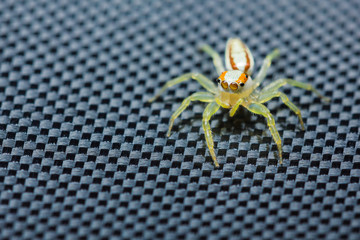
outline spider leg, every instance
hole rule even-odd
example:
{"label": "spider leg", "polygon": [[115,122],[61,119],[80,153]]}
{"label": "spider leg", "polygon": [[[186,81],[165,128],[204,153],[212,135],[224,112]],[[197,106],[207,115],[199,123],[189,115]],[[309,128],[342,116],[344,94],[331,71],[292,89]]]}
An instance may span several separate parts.
{"label": "spider leg", "polygon": [[203,45],[201,45],[199,49],[203,51],[212,57],[214,66],[215,66],[216,70],[218,74],[218,75],[222,75],[220,74],[225,71],[225,69],[223,65],[223,63],[218,53],[212,48],[209,45],[205,44]]}
{"label": "spider leg", "polygon": [[201,85],[207,90],[212,93],[217,94],[218,90],[215,84],[209,79],[203,75],[198,73],[187,73],[182,75],[167,82],[154,97],[149,100],[148,101],[148,102],[152,102],[158,98],[164,91],[173,86],[180,83],[193,79],[199,82],[200,86]]}
{"label": "spider leg", "polygon": [[242,98],[238,100],[235,105],[231,108],[230,113],[230,117],[233,117],[237,110],[242,104],[244,101],[244,99]]}
{"label": "spider leg", "polygon": [[324,101],[326,102],[330,102],[330,98],[324,96],[317,91],[312,85],[305,83],[300,82],[292,79],[279,79],[263,88],[261,91],[260,95],[264,93],[271,92],[272,92],[287,84],[307,90],[314,92],[316,95]]}
{"label": "spider leg", "polygon": [[210,154],[213,160],[216,167],[219,167],[219,163],[217,162],[215,153],[214,148],[214,144],[210,126],[209,121],[212,116],[217,112],[220,107],[216,102],[213,102],[208,104],[203,113],[203,117],[202,124],[204,130],[206,142],[210,152]]}
{"label": "spider leg", "polygon": [[189,105],[191,101],[214,102],[212,101],[215,101],[214,96],[213,94],[206,92],[197,92],[195,93],[183,100],[183,101],[180,107],[172,114],[167,135],[169,137],[175,120]]}
{"label": "spider leg", "polygon": [[273,91],[275,92],[264,92],[260,95],[258,100],[260,104],[268,101],[275,97],[280,97],[283,103],[287,106],[298,116],[301,126],[302,130],[304,130],[305,129],[301,113],[300,109],[288,99],[288,98],[284,93],[277,91]]}
{"label": "spider leg", "polygon": [[274,49],[271,53],[267,55],[263,62],[263,63],[259,72],[254,80],[255,84],[256,82],[255,88],[261,84],[261,83],[264,79],[266,75],[267,71],[271,64],[273,59],[277,58],[280,54],[280,53],[279,49]]}
{"label": "spider leg", "polygon": [[260,103],[252,103],[252,104],[246,107],[249,111],[253,112],[253,113],[262,115],[266,118],[268,126],[274,140],[277,145],[278,151],[279,152],[280,164],[282,164],[282,152],[281,139],[275,125],[275,121],[272,115],[268,109],[263,105]]}

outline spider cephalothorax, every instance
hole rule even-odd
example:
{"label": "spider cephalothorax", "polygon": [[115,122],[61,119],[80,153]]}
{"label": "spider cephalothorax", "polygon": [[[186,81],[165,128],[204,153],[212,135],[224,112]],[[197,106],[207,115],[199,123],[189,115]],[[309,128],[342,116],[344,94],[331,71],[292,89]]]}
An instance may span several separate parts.
{"label": "spider cephalothorax", "polygon": [[[249,80],[249,75],[246,74],[241,71],[237,70],[234,70],[230,71],[225,71],[221,74],[217,80],[218,84],[222,87],[223,90],[230,90],[234,92],[237,92],[242,89],[238,87],[244,87],[246,82]],[[250,79],[251,81],[251,76]]]}
{"label": "spider cephalothorax", "polygon": [[279,55],[279,51],[276,49],[266,57],[258,74],[255,79],[250,78],[254,67],[254,59],[248,47],[240,40],[240,39],[232,38],[228,40],[225,53],[226,72],[218,53],[214,51],[209,45],[204,45],[200,48],[213,58],[214,65],[219,75],[217,79],[218,86],[201,74],[195,73],[187,73],[168,82],[164,86],[155,97],[148,101],[152,102],[168,88],[174,85],[188,80],[191,78],[199,82],[209,92],[197,92],[186,98],[180,106],[171,117],[168,134],[170,136],[172,126],[176,118],[184,111],[191,101],[200,101],[209,103],[205,109],[203,115],[203,127],[207,144],[215,166],[219,166],[215,153],[213,140],[209,122],[210,118],[217,112],[220,107],[226,108],[230,108],[230,116],[232,117],[241,105],[253,113],[262,115],[266,118],[269,129],[277,146],[281,165],[282,161],[282,152],[281,139],[275,125],[274,119],[270,112],[262,103],[266,102],[275,97],[280,97],[284,104],[286,105],[298,116],[302,129],[305,129],[300,111],[288,98],[285,94],[279,91],[279,88],[286,84],[312,91],[325,100],[329,102],[329,99],[324,97],[309,84],[302,83],[292,79],[279,79],[273,82],[259,91],[256,89],[264,79],[267,71],[271,64],[271,61]]}

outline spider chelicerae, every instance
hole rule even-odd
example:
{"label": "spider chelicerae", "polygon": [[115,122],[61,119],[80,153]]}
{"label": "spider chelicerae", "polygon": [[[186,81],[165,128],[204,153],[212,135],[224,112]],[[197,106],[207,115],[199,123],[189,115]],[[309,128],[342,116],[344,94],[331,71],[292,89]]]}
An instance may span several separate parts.
{"label": "spider chelicerae", "polygon": [[280,97],[283,103],[287,106],[298,116],[303,131],[304,125],[300,110],[296,105],[292,103],[286,95],[278,89],[286,84],[312,91],[328,103],[330,99],[323,96],[309,84],[286,78],[279,79],[266,86],[262,90],[257,89],[264,79],[273,59],[279,56],[279,49],[273,50],[264,60],[260,70],[256,77],[252,80],[252,76],[254,65],[254,60],[251,52],[247,46],[238,38],[230,38],[227,42],[225,53],[225,59],[226,71],[218,53],[207,44],[199,48],[211,56],[219,77],[217,79],[218,87],[209,79],[203,75],[198,73],[187,73],[180,76],[167,82],[155,96],[148,101],[152,102],[157,98],[168,88],[185,81],[193,79],[208,91],[196,92],[182,101],[182,104],[172,115],[167,136],[170,136],[172,127],[175,120],[189,105],[193,101],[209,102],[203,113],[202,127],[205,133],[206,142],[213,160],[216,167],[220,167],[216,158],[213,139],[209,121],[212,116],[218,111],[220,107],[230,109],[230,116],[232,117],[241,105],[253,113],[262,115],[266,118],[269,129],[278,149],[280,162],[282,165],[282,150],[281,139],[275,125],[275,121],[273,116],[268,109],[262,104],[276,97]]}

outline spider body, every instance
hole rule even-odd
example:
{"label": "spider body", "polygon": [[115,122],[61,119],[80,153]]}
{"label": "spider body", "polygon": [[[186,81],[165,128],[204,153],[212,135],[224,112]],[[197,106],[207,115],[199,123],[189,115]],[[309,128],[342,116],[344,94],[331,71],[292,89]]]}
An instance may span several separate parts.
{"label": "spider body", "polygon": [[187,107],[193,101],[209,102],[204,111],[202,124],[204,131],[207,144],[212,158],[216,167],[220,166],[219,165],[216,158],[211,130],[209,120],[216,113],[220,107],[230,109],[230,116],[232,117],[241,105],[253,113],[261,115],[265,117],[271,134],[277,146],[279,154],[280,164],[282,163],[282,150],[281,139],[275,125],[274,118],[270,112],[262,103],[266,102],[275,97],[280,97],[284,104],[290,108],[298,117],[302,128],[304,131],[304,126],[300,110],[291,102],[285,94],[279,91],[279,88],[287,84],[307,90],[310,90],[326,101],[330,100],[324,97],[309,84],[299,82],[292,79],[279,79],[260,90],[256,89],[264,79],[273,59],[279,55],[279,50],[276,49],[265,58],[258,74],[253,80],[251,76],[253,72],[254,64],[254,59],[249,49],[240,39],[234,38],[230,38],[227,43],[225,54],[225,62],[227,69],[225,70],[219,54],[206,44],[199,48],[211,56],[215,67],[219,76],[217,79],[217,86],[210,80],[203,75],[198,73],[187,73],[169,81],[165,84],[156,96],[148,101],[151,102],[161,95],[167,88],[188,80],[193,79],[199,82],[208,92],[197,92],[186,98],[172,116],[170,120],[169,129],[167,135],[170,136],[172,127],[175,120]]}
{"label": "spider body", "polygon": [[251,77],[241,71],[237,70],[231,70],[229,71],[224,71],[217,80],[219,93],[218,94],[216,100],[219,104],[225,108],[232,108],[236,103],[239,99],[248,97],[253,91],[255,84]]}

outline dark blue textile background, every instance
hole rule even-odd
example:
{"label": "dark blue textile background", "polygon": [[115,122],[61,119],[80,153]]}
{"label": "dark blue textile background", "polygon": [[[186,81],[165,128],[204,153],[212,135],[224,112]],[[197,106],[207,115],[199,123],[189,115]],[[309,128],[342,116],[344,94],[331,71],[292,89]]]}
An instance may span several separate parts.
{"label": "dark blue textile background", "polygon": [[[360,194],[359,190],[360,164],[359,122],[360,114],[360,2],[356,0],[302,1],[192,1],[95,1],[1,0],[0,8],[0,239],[215,239],[360,239]],[[314,95],[301,89],[284,87],[284,91],[302,111],[306,130],[301,131],[297,117],[276,98],[266,104],[274,115],[283,142],[284,164],[278,166],[276,148],[263,118],[242,110],[232,119],[226,110],[219,111],[211,121],[220,168],[215,169],[207,149],[201,124],[204,103],[194,103],[176,120],[171,137],[166,137],[169,119],[184,98],[202,88],[193,80],[169,90],[152,105],[145,102],[168,80],[189,71],[200,72],[212,79],[217,77],[210,58],[196,48],[206,42],[222,54],[228,37],[241,37],[253,52],[257,71],[265,55],[278,46],[282,56],[274,62],[264,85],[278,78],[288,77],[313,84],[319,91],[332,99],[330,104],[323,103]]]}

